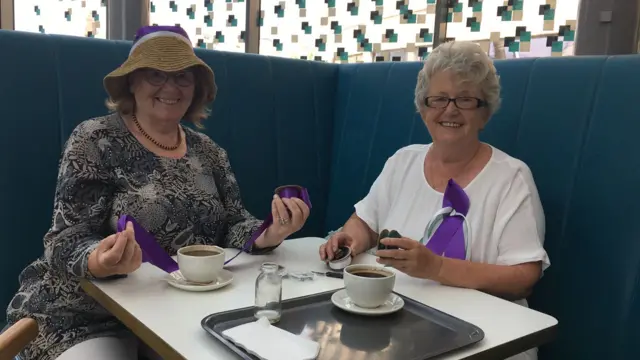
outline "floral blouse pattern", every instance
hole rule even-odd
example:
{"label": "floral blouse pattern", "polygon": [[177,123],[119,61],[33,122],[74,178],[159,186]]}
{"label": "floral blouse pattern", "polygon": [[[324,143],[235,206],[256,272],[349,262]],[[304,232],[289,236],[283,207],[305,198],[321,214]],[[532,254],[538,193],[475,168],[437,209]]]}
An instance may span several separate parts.
{"label": "floral blouse pattern", "polygon": [[[53,360],[70,347],[91,338],[107,336],[130,336],[127,329],[80,288],[79,279],[92,277],[87,270],[88,256],[100,240],[116,231],[117,219],[123,214],[131,215],[154,236],[169,254],[174,255],[180,247],[195,244],[215,244],[224,247],[241,248],[262,223],[251,215],[243,206],[238,186],[225,151],[204,134],[184,128],[187,152],[182,159],[161,158],[144,148],[128,130],[118,113],[85,121],[74,130],[66,144],[60,163],[51,228],[44,238],[44,255],[25,268],[19,277],[20,288],[7,309],[8,323],[13,323],[24,317],[31,317],[37,320],[41,334],[20,355],[26,360]],[[253,251],[263,253],[273,249],[269,248]]]}

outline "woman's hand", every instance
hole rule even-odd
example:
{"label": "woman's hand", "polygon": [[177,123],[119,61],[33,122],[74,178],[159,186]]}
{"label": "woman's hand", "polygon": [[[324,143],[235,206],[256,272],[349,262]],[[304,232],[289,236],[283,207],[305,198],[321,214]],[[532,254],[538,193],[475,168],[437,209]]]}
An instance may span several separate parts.
{"label": "woman's hand", "polygon": [[333,260],[338,248],[343,246],[351,249],[351,255],[356,256],[360,251],[361,246],[358,245],[350,235],[345,232],[340,231],[333,234],[326,243],[321,245],[319,249],[319,256],[322,261],[329,261]]}
{"label": "woman's hand", "polygon": [[281,198],[275,194],[272,203],[272,216],[274,221],[260,238],[255,243],[260,247],[266,247],[277,246],[289,236],[294,233],[300,230],[309,216],[310,210],[303,200],[296,198]]}
{"label": "woman's hand", "polygon": [[98,246],[89,256],[88,262],[89,272],[94,276],[98,278],[102,278],[114,275],[131,273],[139,268],[142,262],[142,252],[136,240],[132,223],[128,222],[125,230],[121,232],[111,235],[100,241]]}
{"label": "woman's hand", "polygon": [[419,242],[408,238],[385,238],[380,241],[385,245],[391,245],[401,248],[397,250],[378,250],[376,253],[378,263],[391,266],[413,277],[428,279],[434,279],[438,277],[442,264],[443,259],[430,250]]}

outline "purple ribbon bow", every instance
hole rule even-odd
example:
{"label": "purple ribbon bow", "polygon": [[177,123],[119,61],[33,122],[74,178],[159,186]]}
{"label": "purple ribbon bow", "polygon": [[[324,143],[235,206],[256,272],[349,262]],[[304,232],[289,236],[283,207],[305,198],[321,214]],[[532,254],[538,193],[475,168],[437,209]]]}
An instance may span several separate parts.
{"label": "purple ribbon bow", "polygon": [[[464,218],[460,216],[445,214],[441,223],[431,238],[427,243],[426,247],[438,255],[442,255],[446,257],[465,260],[466,256],[466,252],[464,228]],[[466,217],[470,206],[470,201],[464,190],[451,178],[444,193],[442,208],[450,208]]]}
{"label": "purple ribbon bow", "polygon": [[[128,215],[123,215],[118,219],[117,228],[118,232],[125,231],[127,222],[131,222],[134,228],[135,238],[142,250],[142,262],[148,262],[166,272],[171,273],[178,270],[178,264],[159,244],[153,235],[146,231],[142,226],[138,224],[134,218]],[[274,191],[282,198],[290,198],[297,197],[304,201],[310,209],[312,207],[307,189],[300,186],[292,185],[279,187]],[[273,216],[269,214],[260,227],[256,230],[238,253],[233,257],[225,262],[225,265],[237,257],[243,252],[248,252],[251,248],[256,240],[273,222]]]}

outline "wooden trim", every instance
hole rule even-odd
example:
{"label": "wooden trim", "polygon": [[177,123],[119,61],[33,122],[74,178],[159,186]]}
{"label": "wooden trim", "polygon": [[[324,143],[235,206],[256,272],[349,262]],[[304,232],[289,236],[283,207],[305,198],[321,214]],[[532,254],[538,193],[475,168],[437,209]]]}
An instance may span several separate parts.
{"label": "wooden trim", "polygon": [[13,30],[15,29],[14,12],[14,0],[0,0],[0,29]]}
{"label": "wooden trim", "polygon": [[23,318],[14,324],[1,334],[0,335],[0,360],[13,360],[16,355],[21,351],[32,341],[37,337],[39,331],[37,322],[31,318]]}
{"label": "wooden trim", "polygon": [[260,46],[260,36],[261,28],[258,24],[261,10],[261,0],[246,0],[246,13],[245,36],[245,53],[252,53],[259,54]]}
{"label": "wooden trim", "polygon": [[133,332],[137,336],[143,341],[163,359],[168,360],[187,360],[157,335],[141,322],[137,318],[127,311],[89,280],[83,279],[80,284],[84,291],[99,303]]}

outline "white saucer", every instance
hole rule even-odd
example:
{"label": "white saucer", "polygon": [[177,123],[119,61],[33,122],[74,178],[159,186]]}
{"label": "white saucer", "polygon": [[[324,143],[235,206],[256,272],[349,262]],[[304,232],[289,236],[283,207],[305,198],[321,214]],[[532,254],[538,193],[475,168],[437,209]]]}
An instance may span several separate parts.
{"label": "white saucer", "polygon": [[369,309],[360,307],[356,305],[351,301],[346,292],[346,289],[342,289],[332,294],[331,300],[335,306],[343,310],[356,314],[368,316],[377,316],[389,314],[396,312],[403,308],[404,304],[404,300],[396,294],[392,293],[384,304],[376,308]]}
{"label": "white saucer", "polygon": [[183,278],[179,270],[178,270],[171,274],[167,274],[165,280],[172,286],[179,289],[187,291],[200,292],[210,291],[218,289],[223,287],[229,284],[233,281],[233,275],[230,271],[222,269],[217,280],[213,282],[206,284],[198,284],[190,283]]}

